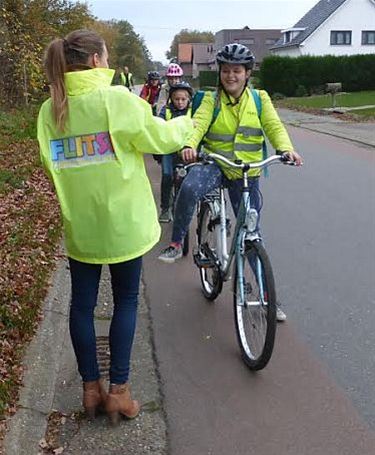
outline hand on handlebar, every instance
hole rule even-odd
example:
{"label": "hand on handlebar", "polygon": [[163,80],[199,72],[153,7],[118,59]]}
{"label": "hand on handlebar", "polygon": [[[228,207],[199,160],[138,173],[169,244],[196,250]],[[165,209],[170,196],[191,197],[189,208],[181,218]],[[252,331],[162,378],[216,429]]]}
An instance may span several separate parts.
{"label": "hand on handlebar", "polygon": [[285,157],[286,163],[287,164],[292,164],[296,166],[301,166],[303,165],[303,161],[302,158],[297,152],[293,151],[282,152],[282,156]]}
{"label": "hand on handlebar", "polygon": [[181,152],[181,156],[184,163],[189,163],[196,162],[197,160],[197,151],[194,149],[189,147],[185,147]]}

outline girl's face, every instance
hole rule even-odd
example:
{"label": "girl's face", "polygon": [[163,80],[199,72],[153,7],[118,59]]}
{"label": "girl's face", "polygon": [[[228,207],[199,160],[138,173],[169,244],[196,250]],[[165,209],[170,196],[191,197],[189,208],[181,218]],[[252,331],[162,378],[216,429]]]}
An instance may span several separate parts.
{"label": "girl's face", "polygon": [[170,76],[167,78],[169,86],[175,85],[181,82],[181,78],[178,76]]}
{"label": "girl's face", "polygon": [[189,103],[190,99],[188,92],[185,90],[177,90],[172,93],[171,98],[172,103],[177,110],[182,110],[187,108]]}
{"label": "girl's face", "polygon": [[220,80],[226,92],[234,98],[238,98],[241,94],[245,86],[246,82],[250,76],[251,70],[246,70],[244,66],[239,64],[222,64],[220,70]]}
{"label": "girl's face", "polygon": [[159,80],[157,79],[152,79],[151,81],[151,85],[153,86],[157,86],[159,84]]}

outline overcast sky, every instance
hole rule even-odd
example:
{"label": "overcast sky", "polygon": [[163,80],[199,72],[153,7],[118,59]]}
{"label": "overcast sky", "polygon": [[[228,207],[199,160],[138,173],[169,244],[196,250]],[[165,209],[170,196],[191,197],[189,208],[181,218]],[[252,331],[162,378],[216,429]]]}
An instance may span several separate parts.
{"label": "overcast sky", "polygon": [[287,28],[292,26],[310,9],[316,4],[319,0],[244,0],[240,1],[214,0],[201,1],[197,0],[152,0],[148,1],[108,0],[86,0],[90,7],[91,12],[100,19],[109,20],[109,19],[126,20],[131,23],[138,34],[144,37],[146,44],[152,55],[152,59],[166,62],[165,53],[169,48],[174,36],[183,28],[193,30],[217,32],[222,29],[241,28],[248,26],[253,29],[276,28]]}

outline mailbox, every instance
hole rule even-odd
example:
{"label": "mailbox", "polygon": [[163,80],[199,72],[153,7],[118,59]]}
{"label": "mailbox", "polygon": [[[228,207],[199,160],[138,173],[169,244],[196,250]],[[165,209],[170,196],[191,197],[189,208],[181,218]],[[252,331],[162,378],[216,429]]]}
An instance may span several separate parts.
{"label": "mailbox", "polygon": [[342,83],[340,82],[337,82],[333,83],[326,83],[326,92],[330,93],[331,94],[332,104],[332,108],[335,108],[336,106],[336,95],[337,93],[342,91]]}
{"label": "mailbox", "polygon": [[342,91],[342,84],[341,82],[337,82],[335,83],[326,83],[326,92],[329,92],[333,94],[338,92]]}

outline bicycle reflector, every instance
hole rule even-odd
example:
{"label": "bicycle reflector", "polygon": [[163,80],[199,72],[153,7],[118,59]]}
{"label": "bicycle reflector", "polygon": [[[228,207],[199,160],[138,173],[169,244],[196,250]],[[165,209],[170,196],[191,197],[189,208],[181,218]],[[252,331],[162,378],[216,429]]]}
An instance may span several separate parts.
{"label": "bicycle reflector", "polygon": [[250,208],[247,212],[246,215],[245,223],[247,227],[247,229],[251,232],[255,231],[257,226],[258,216],[258,212],[254,208]]}
{"label": "bicycle reflector", "polygon": [[178,167],[177,169],[176,167],[176,172],[178,176],[179,177],[183,178],[187,175],[187,171],[186,169],[182,167]]}

